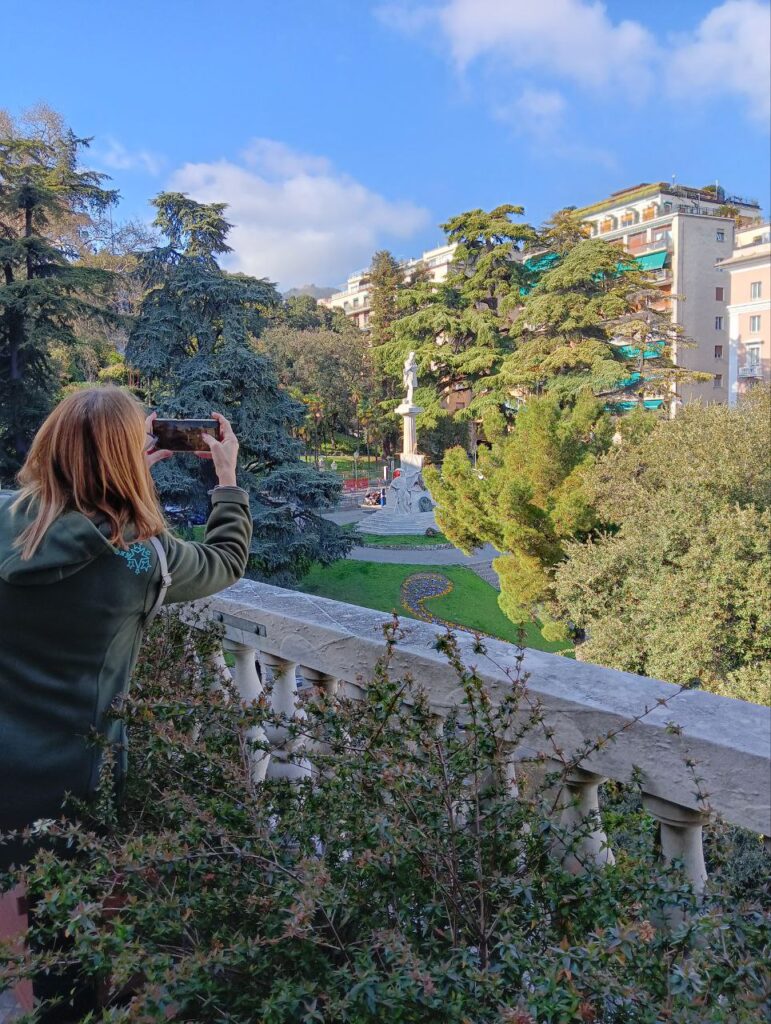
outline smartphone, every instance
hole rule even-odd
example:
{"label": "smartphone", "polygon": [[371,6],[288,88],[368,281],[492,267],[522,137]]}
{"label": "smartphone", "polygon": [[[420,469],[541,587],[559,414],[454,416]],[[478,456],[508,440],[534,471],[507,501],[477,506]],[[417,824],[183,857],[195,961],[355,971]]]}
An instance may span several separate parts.
{"label": "smartphone", "polygon": [[209,451],[208,447],[202,439],[203,434],[208,434],[218,440],[219,435],[219,423],[213,419],[166,419],[156,418],[153,424],[153,428],[155,440],[155,448],[182,452]]}

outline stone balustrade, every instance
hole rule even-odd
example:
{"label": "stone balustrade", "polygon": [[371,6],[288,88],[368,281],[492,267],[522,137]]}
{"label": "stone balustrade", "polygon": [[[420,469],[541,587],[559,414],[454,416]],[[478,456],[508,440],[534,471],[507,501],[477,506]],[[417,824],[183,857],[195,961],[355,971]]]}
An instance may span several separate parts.
{"label": "stone balustrade", "polygon": [[[582,823],[579,856],[603,864],[614,861],[599,819],[598,791],[607,778],[627,782],[636,774],[641,783],[645,809],[660,823],[662,856],[682,860],[695,887],[700,890],[706,881],[701,828],[713,815],[767,837],[771,836],[771,710],[696,690],[682,692],[671,684],[528,649],[523,658],[529,700],[538,702],[543,718],[543,754],[589,750],[598,739],[614,733],[615,739],[597,748],[568,773],[557,803],[564,829]],[[385,649],[383,613],[250,581],[242,581],[202,605],[203,612],[224,627],[223,648],[234,657],[233,680],[243,700],[253,700],[263,692],[263,681],[272,678],[272,710],[291,717],[305,714],[298,696],[298,676],[330,694],[361,695]],[[405,634],[394,650],[391,665],[395,678],[409,674],[425,689],[438,721],[463,699],[461,688],[445,655],[435,649],[442,628],[405,618],[400,622]],[[251,772],[256,783],[267,777],[301,778],[310,774],[312,752],[298,749],[290,729],[274,726],[255,738],[267,741],[271,753],[255,755]],[[473,665],[493,697],[509,690],[518,650],[505,642],[485,639],[483,653],[474,650],[474,637],[461,632],[456,636],[465,665]],[[218,659],[217,670],[224,671],[224,660]]]}

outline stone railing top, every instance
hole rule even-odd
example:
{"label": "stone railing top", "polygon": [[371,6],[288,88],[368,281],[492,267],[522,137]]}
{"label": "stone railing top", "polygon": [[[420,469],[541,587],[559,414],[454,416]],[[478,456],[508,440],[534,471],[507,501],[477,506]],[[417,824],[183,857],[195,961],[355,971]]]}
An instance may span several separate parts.
{"label": "stone railing top", "polygon": [[[644,792],[687,808],[704,809],[699,790],[713,812],[728,821],[771,836],[771,709],[697,690],[681,692],[672,684],[528,649],[523,664],[530,698],[538,701],[555,736],[536,747],[548,754],[554,743],[568,756],[591,742],[626,725],[623,733],[581,763],[589,770],[625,782],[638,768]],[[260,583],[244,580],[204,603],[207,613],[224,622],[227,636],[268,653],[358,686],[365,686],[385,648],[383,629],[388,614]],[[391,668],[396,677],[409,673],[423,687],[437,711],[460,703],[462,691],[445,656],[434,648],[442,628],[404,617],[399,620],[405,634],[395,648]],[[456,636],[465,664],[474,666],[493,694],[511,685],[507,671],[515,668],[518,649],[500,640],[484,639],[485,654],[474,652],[474,637],[459,631]],[[660,698],[669,699],[666,706],[656,705]]]}

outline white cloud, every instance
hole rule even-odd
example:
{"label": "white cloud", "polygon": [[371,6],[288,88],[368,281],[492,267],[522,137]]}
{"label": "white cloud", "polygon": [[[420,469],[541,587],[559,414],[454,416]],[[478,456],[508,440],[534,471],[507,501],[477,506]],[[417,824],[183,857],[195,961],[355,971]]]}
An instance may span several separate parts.
{"label": "white cloud", "polygon": [[668,66],[670,88],[677,94],[687,96],[692,103],[705,97],[728,93],[738,94],[746,99],[751,116],[767,123],[771,109],[771,6],[754,0],[728,0],[707,15],[690,38],[681,41],[675,49]]}
{"label": "white cloud", "polygon": [[584,0],[447,0],[438,7],[413,9],[391,5],[379,8],[379,19],[401,31],[414,31],[429,20],[443,32],[455,64],[462,69],[481,57],[497,59],[518,70],[548,72],[590,87],[604,87],[619,84],[637,92],[650,80],[649,61],[657,47],[653,35],[637,21],[625,20],[615,23],[609,18],[603,4]]}
{"label": "white cloud", "polygon": [[436,10],[430,7],[408,7],[401,3],[384,3],[374,9],[375,17],[384,24],[405,34],[415,34],[430,26],[436,17]]}
{"label": "white cloud", "polygon": [[509,103],[497,106],[492,112],[497,120],[508,125],[532,144],[536,152],[566,160],[597,164],[609,170],[617,170],[617,162],[613,154],[601,147],[572,140],[565,124],[568,105],[563,94],[555,90],[537,88],[529,84]]}
{"label": "white cloud", "polygon": [[105,167],[115,170],[141,170],[151,175],[156,176],[163,170],[164,162],[163,158],[147,150],[130,150],[116,139],[108,136],[104,138],[104,146],[99,148],[95,153],[95,158]]}
{"label": "white cloud", "polygon": [[661,82],[670,98],[686,96],[690,105],[697,106],[716,95],[744,96],[750,116],[767,123],[770,108],[771,8],[764,0],[728,0],[713,8],[693,31],[676,38],[659,39],[637,19],[614,20],[599,0],[440,0],[432,5],[386,4],[375,11],[381,22],[412,36],[421,34],[436,40],[461,72],[476,62],[483,62],[501,88],[511,81],[511,72],[614,94],[618,91],[632,103],[652,98],[654,82]]}
{"label": "white cloud", "polygon": [[512,103],[497,107],[495,113],[496,119],[509,123],[522,132],[536,139],[545,139],[552,138],[562,125],[566,104],[564,96],[559,91],[526,86]]}
{"label": "white cloud", "polygon": [[388,238],[408,239],[428,222],[427,211],[408,202],[389,200],[347,175],[335,170],[326,158],[296,152],[276,140],[256,139],[247,147],[240,162],[224,160],[208,163],[188,163],[174,172],[168,187],[186,192],[199,201],[228,203],[227,216],[234,226],[229,239],[234,251],[228,262],[231,268],[279,282],[281,288],[308,283],[326,284],[342,281],[352,270],[368,264],[373,252]]}

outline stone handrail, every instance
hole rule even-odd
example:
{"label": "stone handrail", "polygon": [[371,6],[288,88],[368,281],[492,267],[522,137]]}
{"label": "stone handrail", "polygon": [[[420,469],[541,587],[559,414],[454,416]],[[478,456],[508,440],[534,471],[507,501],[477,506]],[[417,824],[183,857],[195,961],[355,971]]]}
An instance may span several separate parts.
{"label": "stone handrail", "polygon": [[[713,815],[768,837],[771,833],[771,709],[697,690],[681,691],[671,684],[528,649],[523,661],[529,699],[538,702],[544,719],[543,753],[560,748],[568,757],[612,732],[615,739],[592,752],[564,781],[572,803],[564,808],[563,823],[592,813],[598,816],[598,828],[584,842],[584,852],[603,863],[612,860],[598,815],[597,788],[608,778],[624,782],[638,774],[647,811],[660,821],[663,856],[682,859],[695,886],[702,887],[706,878],[701,841],[701,826]],[[297,700],[297,674],[330,692],[361,693],[385,649],[383,626],[390,618],[385,613],[246,580],[202,604],[206,614],[224,627],[223,647],[236,658],[232,676],[243,700],[260,696],[267,669],[273,678],[271,701],[276,712],[304,714]],[[396,679],[408,673],[424,688],[437,715],[461,702],[462,691],[445,656],[435,649],[443,628],[404,617],[399,623],[406,635],[397,642],[390,665]],[[492,695],[507,691],[519,651],[503,641],[484,639],[484,654],[474,650],[474,637],[458,631],[457,639],[464,664],[473,665]],[[299,777],[311,769],[279,729],[267,730],[271,753],[257,757],[253,772],[258,780],[268,774]]]}

